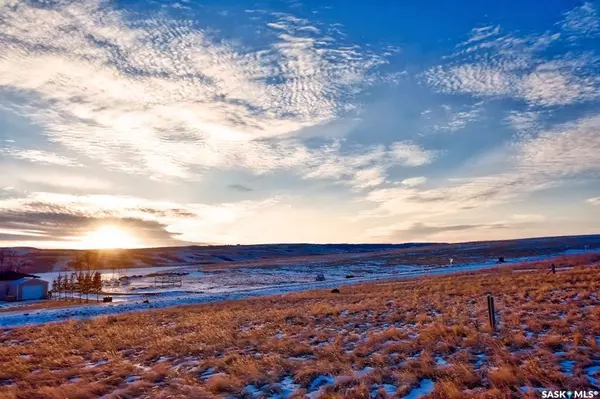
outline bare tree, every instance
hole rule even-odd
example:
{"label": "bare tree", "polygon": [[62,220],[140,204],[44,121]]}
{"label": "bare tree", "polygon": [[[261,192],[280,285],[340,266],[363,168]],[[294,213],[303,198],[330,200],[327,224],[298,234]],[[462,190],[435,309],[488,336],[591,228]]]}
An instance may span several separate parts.
{"label": "bare tree", "polygon": [[15,251],[2,248],[4,249],[0,249],[0,270],[7,270],[18,271],[16,272],[22,271],[32,264],[26,257],[26,255],[19,255],[19,253]]}
{"label": "bare tree", "polygon": [[82,294],[84,290],[84,275],[82,271],[78,271],[76,275],[76,291],[78,292],[79,296],[79,302],[82,302]]}
{"label": "bare tree", "polygon": [[10,270],[10,266],[12,261],[17,255],[18,254],[14,251],[9,249],[4,248],[0,248],[0,270]]}
{"label": "bare tree", "polygon": [[19,256],[11,259],[9,263],[9,270],[12,270],[17,272],[21,272],[23,271],[31,265],[31,262],[27,259],[21,256]]}
{"label": "bare tree", "polygon": [[63,278],[61,274],[59,272],[59,274],[54,281],[53,286],[53,292],[54,290],[57,294],[58,299],[60,299],[61,295],[62,292],[64,288],[63,285]]}
{"label": "bare tree", "polygon": [[99,251],[86,251],[76,256],[74,263],[74,268],[78,271],[90,271],[102,268],[102,259],[100,255]]}
{"label": "bare tree", "polygon": [[95,292],[97,297],[97,302],[99,302],[99,295],[102,289],[102,280],[101,273],[97,271],[93,274],[92,281],[93,292]]}
{"label": "bare tree", "polygon": [[109,253],[105,254],[105,262],[104,267],[112,270],[113,278],[118,278],[123,275],[123,271],[131,266],[133,262],[130,254],[128,250],[115,249],[117,250],[111,250]]}
{"label": "bare tree", "polygon": [[77,278],[76,273],[72,273],[69,279],[68,286],[69,286],[69,290],[71,294],[71,299],[74,299],[76,290],[77,290]]}
{"label": "bare tree", "polygon": [[57,279],[57,277],[55,277],[52,281],[52,288],[51,293],[52,291],[52,297],[56,298],[55,299],[59,298],[58,295],[58,288],[60,284],[58,279],[60,278],[60,274]]}

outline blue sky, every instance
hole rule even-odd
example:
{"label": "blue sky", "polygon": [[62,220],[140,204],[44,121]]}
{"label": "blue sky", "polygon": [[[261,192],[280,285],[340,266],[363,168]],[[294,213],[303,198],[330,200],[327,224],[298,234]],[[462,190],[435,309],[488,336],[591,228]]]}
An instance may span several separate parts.
{"label": "blue sky", "polygon": [[246,2],[24,1],[2,0],[0,10],[0,246],[91,247],[108,227],[132,247],[197,243],[461,241],[551,235],[597,233],[600,220],[600,2],[555,1],[485,2],[368,2],[316,1]]}

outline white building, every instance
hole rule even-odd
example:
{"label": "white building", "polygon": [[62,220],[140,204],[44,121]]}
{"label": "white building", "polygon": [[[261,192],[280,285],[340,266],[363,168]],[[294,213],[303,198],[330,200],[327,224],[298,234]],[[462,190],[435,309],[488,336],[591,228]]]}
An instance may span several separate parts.
{"label": "white building", "polygon": [[0,273],[0,301],[18,301],[43,299],[48,297],[48,282],[41,279],[37,276],[29,274],[12,271],[4,271]]}

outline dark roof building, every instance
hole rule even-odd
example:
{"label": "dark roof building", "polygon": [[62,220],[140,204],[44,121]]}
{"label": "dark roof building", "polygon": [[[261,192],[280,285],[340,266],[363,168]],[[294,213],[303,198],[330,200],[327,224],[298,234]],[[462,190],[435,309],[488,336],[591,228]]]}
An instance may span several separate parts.
{"label": "dark roof building", "polygon": [[2,271],[0,274],[0,301],[12,301],[35,300],[43,299],[48,297],[48,289],[49,283],[35,275],[13,271]]}
{"label": "dark roof building", "polygon": [[0,281],[12,281],[27,277],[30,278],[39,278],[41,277],[30,274],[13,271],[9,270],[10,271],[0,271]]}

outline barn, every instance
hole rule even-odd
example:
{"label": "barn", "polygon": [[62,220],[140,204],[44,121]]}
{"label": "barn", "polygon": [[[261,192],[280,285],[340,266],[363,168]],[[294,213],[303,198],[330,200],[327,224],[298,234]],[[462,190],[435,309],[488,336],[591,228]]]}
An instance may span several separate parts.
{"label": "barn", "polygon": [[47,298],[48,294],[48,282],[41,279],[37,276],[29,274],[12,271],[2,271],[0,274],[0,301],[19,301],[41,299]]}

